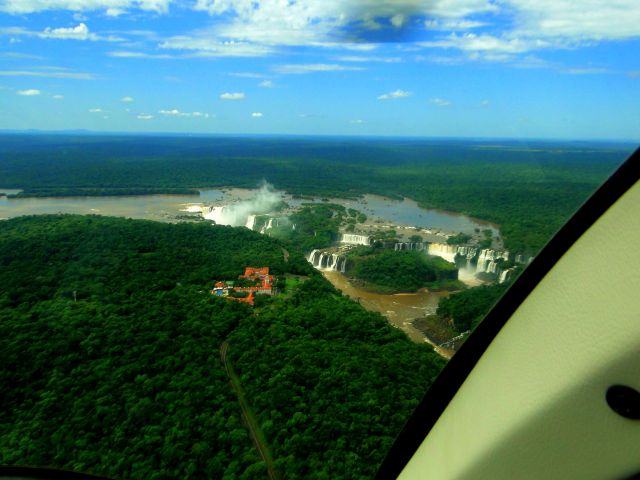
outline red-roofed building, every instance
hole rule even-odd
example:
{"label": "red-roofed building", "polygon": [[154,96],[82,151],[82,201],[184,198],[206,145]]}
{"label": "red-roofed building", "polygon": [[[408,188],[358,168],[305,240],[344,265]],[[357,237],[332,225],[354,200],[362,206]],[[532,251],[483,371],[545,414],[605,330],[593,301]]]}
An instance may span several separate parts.
{"label": "red-roofed building", "polygon": [[231,287],[224,282],[216,282],[211,292],[215,296],[223,296],[229,299],[239,301],[253,305],[255,294],[273,295],[274,276],[269,274],[269,267],[246,267],[244,275],[240,275],[238,278],[255,282],[255,285],[243,287],[236,286],[232,289],[237,292],[248,292],[248,297],[234,297],[227,295]]}
{"label": "red-roofed building", "polygon": [[252,280],[257,282],[259,285],[247,287],[235,287],[234,290],[239,291],[248,291],[262,294],[273,295],[273,276],[269,274],[269,267],[262,267],[258,268],[250,267],[246,267],[244,275],[239,276],[240,279]]}

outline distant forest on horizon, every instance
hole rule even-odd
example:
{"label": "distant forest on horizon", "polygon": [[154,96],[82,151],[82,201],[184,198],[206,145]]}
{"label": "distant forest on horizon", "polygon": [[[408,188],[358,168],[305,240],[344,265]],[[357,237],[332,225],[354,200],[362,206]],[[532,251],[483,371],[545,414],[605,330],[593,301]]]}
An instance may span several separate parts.
{"label": "distant forest on horizon", "polygon": [[196,193],[197,189],[228,186],[252,188],[264,180],[289,193],[330,197],[351,197],[368,193],[415,199],[422,207],[449,210],[499,224],[507,249],[535,254],[580,205],[635,149],[631,143],[594,142],[394,139],[322,137],[239,137],[100,135],[4,134],[0,143],[0,176],[3,188],[21,188],[24,196],[111,195],[169,193],[173,194]]}

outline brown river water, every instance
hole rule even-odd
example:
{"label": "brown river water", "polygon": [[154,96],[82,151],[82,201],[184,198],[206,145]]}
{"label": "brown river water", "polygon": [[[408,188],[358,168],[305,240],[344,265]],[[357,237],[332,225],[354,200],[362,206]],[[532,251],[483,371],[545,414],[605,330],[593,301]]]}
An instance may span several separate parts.
{"label": "brown river water", "polygon": [[[368,310],[378,312],[385,316],[391,325],[401,330],[413,341],[417,343],[431,343],[424,335],[410,323],[416,318],[435,313],[439,300],[448,296],[448,292],[430,292],[425,290],[410,294],[393,294],[393,295],[373,293],[353,285],[343,274],[335,271],[322,271],[322,275],[346,295],[355,300]],[[436,352],[445,357],[450,358],[451,352],[439,349],[433,345]]]}

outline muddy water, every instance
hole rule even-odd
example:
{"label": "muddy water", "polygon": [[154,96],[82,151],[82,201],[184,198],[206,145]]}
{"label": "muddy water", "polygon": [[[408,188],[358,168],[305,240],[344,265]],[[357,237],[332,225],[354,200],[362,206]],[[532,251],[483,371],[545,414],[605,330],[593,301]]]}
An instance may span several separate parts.
{"label": "muddy water", "polygon": [[[221,190],[204,190],[198,195],[155,195],[131,196],[77,197],[21,198],[15,198],[0,197],[0,219],[14,217],[22,215],[63,213],[84,214],[94,214],[171,222],[175,221],[175,217],[181,214],[186,205],[193,203],[212,202],[222,199],[224,195]],[[0,188],[0,192],[4,192],[8,194],[16,193],[19,191]]]}
{"label": "muddy water", "polygon": [[[369,217],[366,226],[377,226],[378,220],[385,220],[392,223],[396,227],[426,228],[442,230],[448,232],[461,232],[469,234],[474,234],[476,229],[489,229],[495,237],[499,237],[499,229],[497,225],[456,213],[434,209],[423,209],[413,200],[406,198],[400,201],[372,194],[367,194],[357,199],[328,198],[331,203],[335,203],[364,212]],[[299,200],[288,196],[284,200],[294,207],[306,202],[321,202],[320,198]]]}
{"label": "muddy water", "polygon": [[351,298],[358,301],[367,310],[378,312],[385,316],[391,325],[402,330],[412,340],[417,343],[429,343],[424,334],[414,327],[410,322],[416,318],[435,313],[439,300],[447,296],[448,292],[433,292],[423,291],[413,294],[397,294],[391,295],[372,293],[355,286],[341,273],[333,271],[322,271],[323,275],[336,287]]}

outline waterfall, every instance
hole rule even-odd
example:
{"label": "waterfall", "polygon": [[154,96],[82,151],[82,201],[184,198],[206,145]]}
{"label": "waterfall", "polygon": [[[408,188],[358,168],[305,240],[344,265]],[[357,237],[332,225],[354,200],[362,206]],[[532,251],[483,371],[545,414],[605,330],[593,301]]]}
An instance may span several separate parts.
{"label": "waterfall", "polygon": [[394,244],[394,251],[401,251],[405,250],[412,251],[421,251],[425,249],[425,244],[421,242],[400,242]]}
{"label": "waterfall", "polygon": [[502,271],[500,274],[499,279],[499,283],[503,283],[511,278],[511,277],[513,273],[514,269],[513,267]]}
{"label": "waterfall", "polygon": [[313,267],[322,270],[337,271],[343,273],[345,272],[346,264],[346,257],[337,253],[324,252],[315,248],[307,257],[307,261],[312,264]]}
{"label": "waterfall", "polygon": [[[477,273],[483,272],[495,273],[495,269],[497,264],[491,268],[491,264],[496,262],[494,261],[501,257],[499,257],[498,252],[491,249],[483,249],[478,257],[476,269]],[[494,271],[492,272],[488,269],[494,268]]]}
{"label": "waterfall", "polygon": [[223,223],[220,220],[223,213],[224,213],[225,207],[223,206],[218,206],[214,207],[210,206],[203,209],[203,218],[210,220],[212,220],[217,224]]}
{"label": "waterfall", "polygon": [[245,225],[247,229],[253,230],[254,226],[256,222],[256,216],[254,215],[249,215],[247,218],[246,224]]}
{"label": "waterfall", "polygon": [[340,241],[342,243],[357,245],[366,245],[366,246],[370,245],[370,237],[365,235],[351,234],[342,234]]}
{"label": "waterfall", "polygon": [[455,263],[455,257],[458,252],[458,248],[463,248],[458,246],[439,243],[432,243],[428,245],[427,252],[429,255],[438,256],[448,261],[448,262]]}
{"label": "waterfall", "polygon": [[316,259],[317,255],[319,252],[319,250],[315,249],[314,248],[307,258],[307,261],[313,265],[315,268],[316,264]]}

